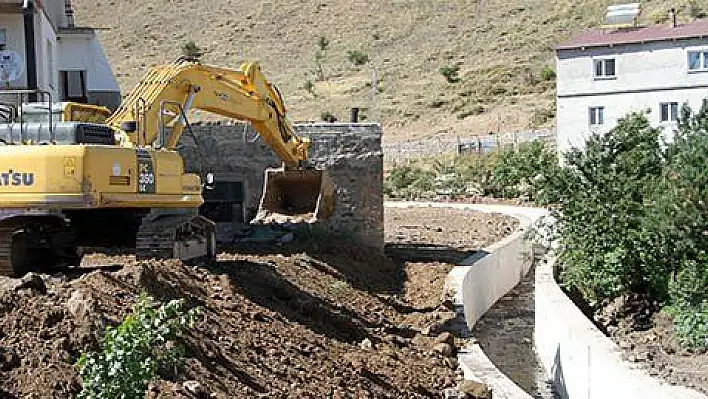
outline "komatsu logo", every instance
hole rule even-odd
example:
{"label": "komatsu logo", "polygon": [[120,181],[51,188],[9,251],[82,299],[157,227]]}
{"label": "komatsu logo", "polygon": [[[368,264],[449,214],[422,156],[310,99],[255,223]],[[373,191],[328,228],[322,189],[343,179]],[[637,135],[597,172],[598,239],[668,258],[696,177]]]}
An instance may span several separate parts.
{"label": "komatsu logo", "polygon": [[8,172],[0,173],[0,186],[32,186],[34,183],[34,173],[26,173],[9,170]]}

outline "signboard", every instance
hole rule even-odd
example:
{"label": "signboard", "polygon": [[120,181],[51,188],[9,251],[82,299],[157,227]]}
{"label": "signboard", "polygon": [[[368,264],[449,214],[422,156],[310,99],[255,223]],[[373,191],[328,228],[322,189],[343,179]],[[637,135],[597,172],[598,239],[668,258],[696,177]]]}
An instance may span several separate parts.
{"label": "signboard", "polygon": [[12,50],[2,50],[0,53],[0,81],[4,83],[18,80],[22,76],[23,70],[23,62],[19,54]]}

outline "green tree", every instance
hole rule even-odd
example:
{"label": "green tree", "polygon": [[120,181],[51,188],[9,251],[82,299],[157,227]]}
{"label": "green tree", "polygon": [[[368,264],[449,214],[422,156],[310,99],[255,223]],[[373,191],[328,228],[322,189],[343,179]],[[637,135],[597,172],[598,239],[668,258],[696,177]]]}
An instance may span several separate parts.
{"label": "green tree", "polygon": [[574,150],[566,155],[566,169],[548,183],[557,209],[555,215],[559,221],[561,279],[564,285],[577,288],[589,301],[612,298],[629,293],[648,294],[658,298],[665,298],[668,274],[661,250],[653,244],[653,229],[645,225],[646,204],[650,198],[650,188],[657,184],[664,160],[659,143],[660,130],[651,127],[644,115],[635,113],[621,119],[616,127],[604,135],[596,134],[588,139],[585,150]]}

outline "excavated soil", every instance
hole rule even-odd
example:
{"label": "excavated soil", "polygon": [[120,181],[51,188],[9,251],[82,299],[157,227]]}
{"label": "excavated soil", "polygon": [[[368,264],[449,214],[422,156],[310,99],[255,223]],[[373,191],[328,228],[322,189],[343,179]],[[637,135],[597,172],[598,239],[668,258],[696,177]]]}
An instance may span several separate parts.
{"label": "excavated soil", "polygon": [[[259,254],[228,251],[220,254],[217,262],[190,266],[178,261],[136,262],[129,256],[101,256],[98,263],[117,263],[123,268],[36,276],[29,275],[22,279],[0,278],[0,398],[66,398],[75,396],[82,387],[73,364],[83,351],[95,349],[104,327],[120,322],[140,293],[145,292],[161,300],[185,298],[189,306],[200,306],[204,310],[199,324],[185,337],[186,365],[152,383],[147,397],[340,397],[374,398],[441,397],[444,389],[456,386],[460,378],[454,353],[439,349],[446,323],[456,315],[442,303],[443,280],[452,265],[444,261],[410,262],[402,252],[387,257],[342,244],[336,251],[313,253],[282,250],[280,254]],[[511,232],[509,219],[465,212],[466,222],[441,213],[439,236],[425,238],[435,243],[457,245],[463,242],[468,250],[494,242]],[[431,226],[429,210],[392,211],[386,213],[387,222],[395,219],[405,225]],[[411,231],[387,223],[389,235]],[[459,345],[459,340],[442,339]],[[465,225],[479,227],[462,230]],[[396,219],[405,213],[408,219]]]}
{"label": "excavated soil", "polygon": [[606,304],[594,314],[594,321],[602,329],[622,348],[625,359],[642,367],[651,375],[664,380],[670,384],[688,387],[708,395],[708,354],[705,348],[697,349],[682,347],[675,335],[672,316],[658,310],[657,304],[644,298],[621,298]]}

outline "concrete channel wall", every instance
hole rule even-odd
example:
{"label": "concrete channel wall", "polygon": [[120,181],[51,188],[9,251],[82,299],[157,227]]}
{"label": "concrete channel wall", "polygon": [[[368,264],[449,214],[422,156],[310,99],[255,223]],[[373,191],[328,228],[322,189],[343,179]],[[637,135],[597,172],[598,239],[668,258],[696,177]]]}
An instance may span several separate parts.
{"label": "concrete channel wall", "polygon": [[[502,213],[516,218],[519,222],[517,230],[513,234],[485,249],[486,254],[475,255],[466,260],[451,273],[452,281],[457,281],[456,302],[462,305],[467,326],[470,331],[480,318],[501,298],[519,284],[532,266],[533,248],[530,242],[525,239],[526,232],[542,214],[540,210],[507,206],[477,205],[467,209],[479,211]],[[479,344],[474,343],[463,351],[459,357],[466,378],[487,384],[491,389],[493,399],[531,399],[530,395],[523,390],[496,367],[486,355]]]}
{"label": "concrete channel wall", "polygon": [[[535,316],[534,343],[537,355],[549,379],[553,381],[556,393],[563,399],[708,399],[706,395],[684,387],[673,386],[651,376],[645,371],[622,359],[622,350],[609,338],[596,328],[563,292],[554,279],[553,268],[555,260],[551,254],[536,266],[535,285]],[[452,270],[446,283],[446,291],[454,298],[453,302],[463,310],[467,329],[471,330],[477,321],[502,297],[520,282],[530,267],[529,256],[534,256],[534,246],[524,238],[525,232],[533,228],[542,229],[541,218],[548,213],[542,209],[495,205],[395,202],[385,206],[398,207],[429,206],[465,210],[502,213],[517,218],[520,222],[518,230],[503,240],[485,249],[486,254],[474,255]],[[493,398],[532,398],[490,362],[480,346],[476,343],[461,350],[458,357],[466,379],[485,383],[491,388]]]}
{"label": "concrete channel wall", "polygon": [[622,359],[622,350],[613,341],[598,330],[562,291],[555,281],[553,274],[554,257],[548,255],[547,260],[537,266],[535,286],[535,326],[534,339],[539,357],[549,378],[553,380],[559,395],[565,399],[602,399],[609,398],[638,399],[704,399],[708,397],[696,391],[684,387],[672,386],[652,377],[645,371]]}
{"label": "concrete channel wall", "polygon": [[[473,255],[451,271],[446,282],[446,294],[453,297],[453,304],[464,313],[465,328],[464,335],[473,328],[475,324],[497,301],[517,285],[530,269],[532,256],[532,246],[524,237],[526,232],[535,221],[544,214],[543,210],[500,205],[428,203],[397,202],[385,204],[392,207],[411,207],[415,206],[436,207],[504,214],[519,219],[519,225],[516,231],[502,240],[486,248],[480,253]],[[475,343],[459,350],[458,357],[465,379],[484,383],[490,387],[493,399],[530,399],[531,397],[503,373],[492,363],[478,344]]]}

